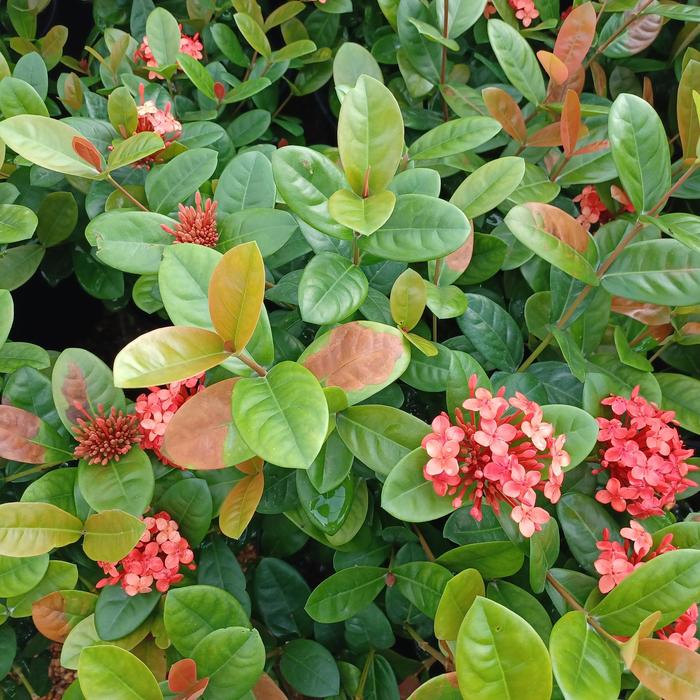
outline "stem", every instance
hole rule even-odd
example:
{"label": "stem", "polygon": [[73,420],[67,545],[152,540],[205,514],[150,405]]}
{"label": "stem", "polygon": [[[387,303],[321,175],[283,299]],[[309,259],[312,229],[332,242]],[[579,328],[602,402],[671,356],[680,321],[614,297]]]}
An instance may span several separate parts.
{"label": "stem", "polygon": [[564,156],[557,164],[554,169],[550,175],[550,179],[553,183],[558,178],[562,171],[569,161],[569,157]]}
{"label": "stem", "polygon": [[[664,351],[671,345],[675,344],[667,339],[661,343],[661,344],[649,359],[649,362],[652,363],[659,358]],[[673,336],[668,336],[671,337]]]}
{"label": "stem", "polygon": [[14,664],[12,667],[12,672],[16,675],[23,686],[30,696],[31,700],[39,700],[40,696],[36,693],[34,689],[22,671],[18,664]]}
{"label": "stem", "polygon": [[546,577],[547,582],[554,588],[570,607],[585,614],[588,624],[592,627],[604,638],[619,648],[622,644],[618,640],[607,632],[602,627],[574,597],[552,576],[550,572],[547,572]]}
{"label": "stem", "polygon": [[413,529],[418,538],[422,548],[428,558],[429,561],[435,561],[435,556],[425,538],[420,530],[417,525],[413,524]]}
{"label": "stem", "polygon": [[451,665],[448,659],[440,652],[433,647],[420,636],[413,627],[405,623],[404,628],[406,631],[421,649],[437,661],[447,670]]}
{"label": "stem", "polygon": [[358,243],[359,238],[360,234],[353,232],[352,253],[352,259],[353,265],[358,266],[360,265],[360,251]]}
{"label": "stem", "polygon": [[[435,262],[435,268],[433,276],[433,284],[437,287],[440,276],[443,262],[443,258],[438,258]],[[438,341],[437,327],[438,329],[438,321],[437,316],[433,314],[432,325],[432,337],[434,343]]]}
{"label": "stem", "polygon": [[264,367],[263,367],[253,360],[250,356],[241,353],[235,356],[246,365],[254,371],[261,377],[265,377],[267,373]]}
{"label": "stem", "polygon": [[[4,482],[11,482],[23,477],[26,476],[43,471],[44,470],[52,467],[60,463],[56,462],[52,463],[37,465],[13,474],[4,478]],[[69,458],[72,458],[72,455],[69,455]]]}
{"label": "stem", "polygon": [[278,107],[272,115],[272,119],[276,118],[293,97],[293,93],[290,91],[288,95]]}
{"label": "stem", "polygon": [[[584,65],[584,71],[587,70],[593,60],[594,60],[610,46],[634,21],[640,17],[642,12],[654,1],[652,0],[647,0],[644,5],[640,7],[638,11],[630,15],[630,16],[604,43],[597,47],[593,55],[588,59]],[[599,16],[602,14],[602,9]]]}
{"label": "stem", "polygon": [[143,211],[148,212],[151,211],[134,197],[120,184],[115,180],[114,180],[112,176],[108,174],[106,179],[128,199],[139,208]]}
{"label": "stem", "polygon": [[358,685],[357,690],[355,696],[355,700],[363,700],[364,696],[364,688],[369,674],[369,670],[374,657],[374,650],[370,649],[367,656],[362,672]]}
{"label": "stem", "polygon": [[[597,271],[597,278],[601,279],[623,251],[634,239],[643,228],[646,223],[637,221],[630,231],[625,235],[605,261],[601,265]],[[688,180],[699,166],[694,162],[685,172],[668,190],[647,214],[652,217],[657,216],[676,191]],[[571,317],[575,311],[593,290],[593,286],[586,286],[577,296],[556,324],[556,329],[562,329]],[[550,331],[530,355],[516,371],[520,372],[525,371],[550,343],[554,336]]]}
{"label": "stem", "polygon": [[[447,52],[447,47],[442,46],[442,53],[440,79],[441,85],[444,85],[446,80]],[[444,0],[443,8],[444,6],[443,37],[447,40],[449,29],[448,23],[449,9],[449,0]],[[447,102],[443,93],[442,97],[443,119],[446,123],[449,119],[449,112]]]}

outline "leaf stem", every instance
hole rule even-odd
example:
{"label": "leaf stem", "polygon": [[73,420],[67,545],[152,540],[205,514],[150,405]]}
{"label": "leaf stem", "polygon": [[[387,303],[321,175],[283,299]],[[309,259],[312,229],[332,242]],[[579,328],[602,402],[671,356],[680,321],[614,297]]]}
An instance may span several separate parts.
{"label": "leaf stem", "polygon": [[34,689],[26,677],[21,669],[18,664],[13,664],[12,671],[17,677],[29,695],[32,700],[39,700],[40,696],[36,693]]}
{"label": "leaf stem", "polygon": [[404,624],[404,628],[414,641],[415,641],[419,648],[428,654],[442,665],[447,671],[451,666],[449,660],[440,652],[422,638],[413,627],[408,624]]}
{"label": "leaf stem", "polygon": [[134,197],[120,184],[109,174],[107,174],[107,180],[117,189],[128,199],[139,208],[143,211],[147,212],[151,211]]}
{"label": "leaf stem", "polygon": [[267,370],[259,364],[248,355],[247,355],[242,352],[234,356],[254,371],[261,377],[265,377],[267,374]]}
{"label": "leaf stem", "polygon": [[[443,45],[442,47],[441,67],[440,76],[440,84],[444,86],[446,79],[447,55],[447,47]],[[449,31],[449,25],[448,21],[449,17],[449,0],[444,0],[443,8],[444,6],[443,33],[443,37],[447,40]],[[449,114],[448,105],[443,93],[442,96],[443,119],[446,123],[449,119]]]}
{"label": "leaf stem", "polygon": [[436,558],[425,538],[420,530],[417,525],[413,524],[413,529],[419,540],[419,542],[429,561],[435,561]]}
{"label": "leaf stem", "polygon": [[358,266],[360,265],[360,251],[358,243],[359,237],[361,235],[354,231],[353,230],[352,253],[352,259],[353,265]]}
{"label": "leaf stem", "polygon": [[50,463],[37,465],[30,468],[20,471],[8,476],[3,477],[5,482],[11,482],[26,476],[43,471],[44,470],[50,468],[60,463],[57,462]]}
{"label": "leaf stem", "polygon": [[370,649],[366,658],[355,696],[355,700],[364,700],[364,688],[366,684],[369,673],[369,670],[373,661],[374,655],[374,650]]}

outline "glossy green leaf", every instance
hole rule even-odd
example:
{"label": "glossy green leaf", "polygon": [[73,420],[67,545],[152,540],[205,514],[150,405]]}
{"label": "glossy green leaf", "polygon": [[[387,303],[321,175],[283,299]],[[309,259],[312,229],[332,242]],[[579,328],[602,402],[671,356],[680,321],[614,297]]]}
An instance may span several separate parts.
{"label": "glossy green leaf", "polygon": [[477,596],[484,596],[485,592],[484,582],[479,572],[473,568],[462,571],[449,580],[442,594],[435,616],[435,636],[439,639],[451,641],[457,639],[459,629],[464,618]]}
{"label": "glossy green leaf", "polygon": [[276,465],[291,468],[308,468],[318,454],[325,439],[328,422],[327,404],[319,383],[307,369],[293,362],[286,361],[278,364],[264,377],[240,380],[233,395],[233,414],[234,420],[245,442],[262,458]]}
{"label": "glossy green leaf", "polygon": [[437,561],[453,571],[460,571],[470,568],[476,569],[485,578],[503,578],[513,575],[521,569],[524,559],[523,549],[509,541],[485,541],[466,544],[452,549],[438,557]]}
{"label": "glossy green leaf", "polygon": [[155,330],[138,337],[119,352],[115,359],[114,368],[114,381],[116,385],[128,388],[135,388],[162,384],[185,379],[218,365],[228,357],[230,353],[224,350],[224,340],[215,333],[203,329],[191,327],[167,327]]}
{"label": "glossy green leaf", "polygon": [[54,548],[67,545],[78,540],[82,533],[82,523],[78,518],[50,504],[43,503],[17,502],[0,504],[0,555],[25,557],[45,554]]}
{"label": "glossy green leaf", "polygon": [[366,297],[368,289],[367,278],[362,270],[348,259],[336,253],[326,252],[315,256],[306,266],[300,281],[298,294],[300,315],[304,321],[318,325],[337,323],[348,317],[361,306]]}
{"label": "glossy green leaf", "polygon": [[330,214],[338,223],[366,236],[370,235],[386,223],[394,209],[396,198],[393,192],[386,190],[377,193],[365,198],[359,196],[349,190],[339,190],[330,197],[328,204]]}
{"label": "glossy green leaf", "polygon": [[700,392],[700,381],[694,378],[683,375],[671,373],[659,373],[656,377],[662,392],[662,407],[666,410],[671,410],[675,411],[675,417],[682,427],[695,433],[700,432],[700,415],[697,402]]}
{"label": "glossy green leaf", "polygon": [[384,190],[394,176],[403,152],[403,120],[399,106],[391,92],[382,83],[364,74],[359,78],[356,85],[344,96],[338,120],[338,150],[348,182],[353,190],[359,195],[375,194]]}
{"label": "glossy green leaf", "polygon": [[434,618],[444,591],[452,576],[448,570],[436,563],[418,561],[400,565],[393,568],[392,572],[396,580],[395,584],[399,592],[411,602],[416,608],[429,617]]}
{"label": "glossy green leaf", "polygon": [[136,630],[151,614],[162,597],[158,590],[133,596],[128,595],[121,585],[105,587],[100,591],[95,608],[95,627],[100,638],[106,641],[119,640]]}
{"label": "glossy green leaf", "polygon": [[443,319],[454,318],[462,315],[466,310],[468,306],[468,300],[462,290],[455,286],[438,286],[426,281],[425,284],[427,295],[427,305],[431,312],[439,319]]}
{"label": "glossy green leaf", "polygon": [[615,654],[606,643],[588,624],[584,613],[580,611],[571,611],[557,621],[552,630],[549,646],[554,676],[565,700],[577,700],[587,697],[595,697],[601,700],[617,700],[620,692],[621,680],[620,664]]}
{"label": "glossy green leaf", "polygon": [[28,239],[31,237],[37,227],[38,221],[37,215],[30,209],[23,206],[11,204],[0,204],[0,244],[11,243]]}
{"label": "glossy green leaf", "polygon": [[180,47],[180,31],[177,20],[165,8],[157,8],[149,13],[146,23],[146,35],[148,39],[148,45],[158,65],[163,66],[176,64]]}
{"label": "glossy green leaf", "polygon": [[110,153],[107,164],[110,171],[135,163],[163,149],[164,145],[162,138],[157,134],[150,132],[142,132],[129,137],[125,140],[118,143]]}
{"label": "glossy green leaf", "polygon": [[373,601],[385,585],[386,569],[372,566],[356,566],[339,571],[323,581],[311,594],[304,608],[312,618],[318,622],[327,623],[339,622],[348,619],[362,610]]}
{"label": "glossy green leaf", "polygon": [[263,258],[270,256],[282,248],[298,229],[298,224],[294,216],[287,211],[276,209],[252,208],[234,212],[218,222],[219,236],[218,249],[224,253],[237,245],[248,242],[256,242]]}
{"label": "glossy green leaf", "polygon": [[415,141],[410,147],[408,151],[409,158],[413,160],[427,160],[446,157],[463,153],[482,145],[495,136],[501,129],[500,123],[490,117],[474,116],[472,117],[464,117],[449,121],[434,128]]}
{"label": "glossy green leaf", "polygon": [[609,114],[608,130],[612,153],[623,187],[633,204],[637,212],[644,213],[651,211],[657,204],[661,203],[665,194],[671,186],[671,164],[666,135],[660,118],[652,106],[641,98],[630,94],[622,94],[615,100]]}
{"label": "glossy green leaf", "polygon": [[280,664],[280,669],[283,676],[287,681],[297,692],[314,697],[323,697],[335,695],[339,692],[340,676],[336,663],[329,651],[322,645],[314,641],[302,639],[297,639],[288,643],[284,648]]}
{"label": "glossy green leaf", "polygon": [[419,687],[409,696],[408,700],[462,700],[462,696],[458,687],[457,674],[454,672],[439,675],[430,679]]}
{"label": "glossy green leaf", "polygon": [[554,435],[566,434],[567,438],[564,447],[570,456],[570,464],[565,469],[571,469],[586,459],[593,451],[597,443],[599,429],[596,420],[586,412],[573,406],[553,404],[543,407],[544,420],[551,423],[554,427]]}
{"label": "glossy green leaf", "polygon": [[446,4],[436,3],[436,9],[438,26],[445,27],[445,14],[447,14],[447,35],[451,38],[455,38],[461,35],[473,25],[475,24],[482,15],[486,4],[486,0],[478,0],[474,3],[469,0],[451,0]]}
{"label": "glossy green leaf", "polygon": [[209,98],[213,100],[217,99],[214,90],[214,80],[212,76],[202,64],[198,60],[187,54],[180,52],[177,56],[177,63],[193,84],[199,90]]}
{"label": "glossy green leaf", "polygon": [[237,212],[254,208],[265,208],[270,209],[274,208],[276,190],[272,168],[269,160],[261,152],[249,151],[238,155],[229,162],[219,178],[215,194],[215,198],[218,203],[217,216],[222,223],[225,216]]}
{"label": "glossy green leaf", "polygon": [[493,581],[488,584],[487,593],[488,598],[506,607],[527,621],[535,630],[546,644],[548,643],[552,627],[552,623],[548,613],[540,601],[522,588],[506,581]]}
{"label": "glossy green leaf", "polygon": [[266,58],[270,58],[272,51],[269,42],[263,30],[251,15],[243,12],[237,12],[234,16],[234,20],[240,32],[251,47],[257,52]]}
{"label": "glossy green leaf", "polygon": [[7,599],[6,604],[13,618],[25,618],[31,616],[34,603],[50,593],[61,590],[69,590],[74,588],[78,580],[78,570],[75,564],[62,561],[50,561],[47,570],[38,584],[28,591]]}
{"label": "glossy green leaf", "polygon": [[393,320],[401,329],[407,332],[413,329],[421,319],[427,302],[427,292],[425,282],[419,273],[408,267],[396,280],[392,288],[390,298],[390,307]]}
{"label": "glossy green leaf", "polygon": [[546,576],[550,568],[554,566],[560,551],[560,539],[558,523],[555,519],[551,518],[542,525],[542,529],[534,533],[529,539],[529,580],[531,589],[536,593],[544,592]]}
{"label": "glossy green leaf", "polygon": [[85,522],[83,546],[86,555],[95,561],[117,562],[123,558],[135,547],[145,530],[145,526],[142,520],[121,510],[107,510],[100,513],[90,515]]}
{"label": "glossy green leaf", "polygon": [[6,119],[17,116],[36,115],[48,118],[48,111],[42,99],[33,86],[21,79],[14,77],[6,77],[0,83],[0,108]]}
{"label": "glossy green leaf", "polygon": [[7,598],[22,595],[36,586],[43,578],[49,565],[49,559],[48,554],[35,555],[37,556],[19,557],[1,555],[0,560],[0,596]]}
{"label": "glossy green leaf", "polygon": [[77,203],[72,193],[68,192],[52,192],[46,196],[39,207],[37,233],[40,242],[47,247],[52,247],[66,240],[71,234],[77,225],[79,214]]}

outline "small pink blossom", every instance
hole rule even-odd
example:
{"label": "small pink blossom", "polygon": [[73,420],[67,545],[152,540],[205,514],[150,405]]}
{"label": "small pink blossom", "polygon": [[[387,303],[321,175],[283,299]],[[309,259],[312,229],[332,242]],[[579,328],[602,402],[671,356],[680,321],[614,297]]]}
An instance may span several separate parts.
{"label": "small pink blossom", "polygon": [[519,530],[523,536],[529,538],[537,531],[542,530],[541,526],[549,520],[549,515],[546,510],[526,503],[522,503],[511,510],[511,517],[519,526]]}

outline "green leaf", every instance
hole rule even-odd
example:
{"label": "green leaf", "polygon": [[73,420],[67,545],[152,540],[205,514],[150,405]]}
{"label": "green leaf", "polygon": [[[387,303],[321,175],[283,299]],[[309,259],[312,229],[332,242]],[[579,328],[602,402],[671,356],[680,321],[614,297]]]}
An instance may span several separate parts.
{"label": "green leaf", "polygon": [[86,139],[74,128],[63,122],[37,115],[19,115],[0,122],[0,138],[9,147],[21,156],[44,168],[65,174],[94,179],[99,178],[103,163],[100,155],[100,171],[92,163],[81,158],[72,146],[77,138],[81,143]]}
{"label": "green leaf", "polygon": [[6,289],[0,289],[0,347],[2,347],[9,335],[14,319],[14,304],[11,294]]}
{"label": "green leaf", "polygon": [[338,323],[352,315],[362,304],[367,296],[368,286],[367,278],[362,270],[346,258],[336,253],[326,252],[315,256],[306,266],[300,281],[298,294],[300,315],[304,321],[318,325]]}
{"label": "green leaf", "polygon": [[511,84],[530,102],[534,104],[542,103],[545,98],[545,85],[539,65],[534,52],[525,39],[518,31],[499,19],[491,19],[487,24],[489,41],[499,63]]}
{"label": "green leaf", "polygon": [[434,618],[436,614],[440,600],[446,587],[452,576],[447,569],[434,562],[417,561],[394,567],[392,571],[395,577],[397,590],[423,613],[429,617]]}
{"label": "green leaf", "polygon": [[465,213],[468,218],[475,218],[492,210],[509,197],[522,182],[525,172],[525,161],[518,157],[509,156],[490,161],[477,169],[467,177],[455,191],[449,201],[454,204]]}
{"label": "green leaf", "polygon": [[405,262],[419,262],[443,257],[457,250],[467,239],[471,230],[469,222],[462,212],[455,206],[441,199],[419,194],[398,195],[394,210],[387,222],[372,235],[359,240],[360,249],[386,259]]}
{"label": "green leaf", "polygon": [[170,589],[165,599],[164,620],[166,633],[182,656],[191,656],[198,644],[213,631],[234,626],[250,627],[246,614],[236,599],[228,593],[215,587],[202,585],[192,585],[178,589]]}
{"label": "green leaf", "polygon": [[365,74],[383,83],[382,71],[373,55],[362,45],[348,41],[340,45],[333,59],[333,79],[337,92],[339,88],[346,90],[354,88],[360,76]]}
{"label": "green leaf", "polygon": [[400,109],[392,93],[380,82],[364,74],[359,78],[356,85],[345,95],[341,107],[338,122],[338,150],[348,182],[353,190],[359,195],[377,194],[386,188],[396,172],[403,150],[403,121]]}
{"label": "green leaf", "polygon": [[135,656],[127,651],[111,645],[96,645],[85,648],[81,653],[78,668],[81,690],[88,697],[112,698],[114,700],[162,700],[163,696],[156,680],[149,668]]}
{"label": "green leaf", "polygon": [[223,23],[215,23],[210,25],[211,34],[217,46],[226,58],[238,66],[246,68],[250,62],[244,52],[236,35],[230,27]]}
{"label": "green leaf", "polygon": [[207,483],[204,479],[195,478],[180,480],[168,488],[158,500],[159,507],[167,511],[178,524],[181,532],[187,539],[191,547],[196,547],[200,545],[210,527],[213,511],[212,499]]}
{"label": "green leaf", "polygon": [[38,221],[37,215],[30,209],[23,206],[11,204],[0,204],[0,244],[13,243],[31,238],[32,235],[37,227]]}
{"label": "green leaf", "polygon": [[[451,38],[458,37],[475,24],[482,15],[486,4],[486,0],[451,0],[446,4],[436,3],[436,10],[438,26],[442,27],[447,26],[447,36]],[[445,26],[445,13],[447,13],[447,22]]]}
{"label": "green leaf", "polygon": [[670,213],[659,217],[659,222],[666,227],[671,236],[692,250],[697,252],[700,251],[700,217],[692,214],[682,213]]}
{"label": "green leaf", "polygon": [[644,241],[627,246],[622,252],[602,278],[602,286],[613,295],[635,300],[671,306],[679,306],[695,304],[700,300],[700,251],[691,250],[678,241],[666,239]]}
{"label": "green leaf", "polygon": [[180,67],[197,89],[199,90],[209,98],[213,100],[217,99],[214,90],[214,79],[207,69],[198,60],[187,54],[178,52],[177,61]]}
{"label": "green leaf", "polygon": [[466,310],[468,306],[468,302],[467,298],[462,290],[455,286],[437,286],[431,282],[425,281],[425,285],[427,294],[427,305],[431,312],[439,319],[443,319],[454,318],[462,315]]}
{"label": "green leaf", "polygon": [[594,268],[597,254],[592,238],[586,231],[573,217],[554,206],[537,203],[531,203],[517,206],[508,212],[504,221],[517,240],[545,260],[575,278],[593,286],[600,284]]}
{"label": "green leaf", "polygon": [[231,213],[218,223],[219,235],[218,249],[224,253],[237,245],[248,242],[256,242],[263,258],[270,256],[282,248],[298,229],[298,222],[290,212],[278,209],[252,208]]}
{"label": "green leaf", "polygon": [[106,641],[117,640],[130,634],[135,630],[151,615],[161,598],[161,594],[158,590],[133,596],[128,595],[120,585],[106,586],[100,591],[95,608],[95,627],[100,638]]}
{"label": "green leaf", "polygon": [[109,120],[112,125],[124,138],[134,133],[138,124],[138,114],[135,101],[128,88],[124,86],[120,86],[111,92],[109,96],[107,105]]}
{"label": "green leaf", "polygon": [[439,557],[436,561],[453,570],[460,571],[470,568],[476,569],[485,578],[503,578],[513,575],[521,569],[524,559],[523,550],[517,545],[509,541],[487,541],[466,544],[450,550]]}
{"label": "green leaf", "polygon": [[123,558],[135,547],[145,530],[145,526],[142,520],[120,510],[107,510],[100,513],[90,515],[85,522],[83,546],[86,555],[95,561],[117,562]]}
{"label": "green leaf", "polygon": [[276,63],[286,61],[291,61],[300,57],[307,55],[316,51],[317,47],[315,43],[307,39],[299,39],[288,44],[282,48],[272,52],[270,59],[272,63]]}
{"label": "green leaf", "polygon": [[98,512],[115,509],[124,511],[136,516],[141,516],[148,507],[152,499],[154,487],[154,475],[150,460],[146,452],[134,445],[129,452],[118,460],[112,460],[105,464],[90,464],[84,460],[80,460],[78,471],[78,483],[81,493],[90,507]]}
{"label": "green leaf", "polygon": [[146,194],[151,208],[156,212],[167,213],[176,209],[178,205],[192,194],[207,180],[212,176],[217,164],[217,152],[213,150],[204,148],[195,148],[181,153],[167,163],[154,169],[146,179]]}
{"label": "green leaf", "polygon": [[42,99],[33,86],[24,81],[15,77],[5,77],[0,83],[0,108],[6,120],[14,116],[31,115],[36,115],[48,118],[48,111]]}
{"label": "green leaf", "polygon": [[47,247],[52,247],[66,240],[71,234],[77,225],[79,214],[77,203],[72,193],[68,192],[51,192],[43,200],[39,208],[37,234],[40,242]]}
{"label": "green leaf", "polygon": [[44,247],[32,242],[24,245],[8,248],[0,253],[0,288],[11,291],[19,287],[31,278],[38,268],[44,257],[45,251]]}
{"label": "green leaf", "polygon": [[412,17],[407,18],[422,36],[423,36],[430,41],[437,43],[454,52],[459,51],[459,44],[455,41],[444,36],[431,24],[422,21]]}
{"label": "green leaf", "polygon": [[270,58],[272,51],[268,40],[262,27],[252,15],[243,12],[239,12],[234,15],[234,20],[239,30],[250,46],[257,52],[266,58]]}
{"label": "green leaf", "polygon": [[387,570],[383,568],[370,566],[355,566],[340,571],[327,578],[311,593],[305,606],[307,612],[315,621],[323,623],[332,623],[346,620],[362,610],[374,600],[384,587]]}
{"label": "green leaf", "polygon": [[419,322],[424,312],[427,300],[427,294],[425,282],[419,273],[412,269],[408,268],[397,278],[392,288],[390,298],[390,306],[392,318],[402,330],[407,332],[413,329]]}
{"label": "green leaf", "polygon": [[157,134],[150,132],[141,132],[130,137],[118,143],[110,153],[108,160],[108,170],[112,171],[117,169],[139,161],[165,148],[162,138]]}
{"label": "green leaf", "polygon": [[50,504],[25,502],[19,502],[0,504],[0,555],[25,557],[44,554],[57,547],[62,547],[78,540],[82,533],[82,523],[78,518]]}
{"label": "green leaf", "polygon": [[593,451],[597,443],[599,429],[596,420],[585,411],[576,407],[560,404],[543,406],[544,421],[551,423],[554,427],[554,435],[565,434],[567,438],[564,448],[569,454],[571,459],[569,466],[564,469],[568,470],[583,462]]}
{"label": "green leaf", "polygon": [[666,134],[660,118],[652,106],[642,98],[629,94],[622,94],[614,102],[609,112],[608,131],[612,154],[623,187],[638,213],[647,213],[660,203],[671,186],[671,165]]}
{"label": "green leaf", "polygon": [[550,568],[554,566],[560,551],[560,536],[556,519],[551,518],[542,525],[542,529],[534,533],[529,539],[530,548],[529,553],[530,562],[529,569],[529,580],[531,589],[536,593],[544,592],[546,576]]}
{"label": "green leaf", "polygon": [[347,447],[337,431],[333,431],[330,435],[308,471],[308,477],[312,485],[320,494],[324,494],[341,485],[350,472],[354,458],[353,452]]}
{"label": "green leaf", "polygon": [[476,294],[466,294],[468,302],[467,310],[456,320],[463,334],[469,338],[480,355],[487,358],[491,364],[504,371],[516,371],[523,357],[523,347],[521,331],[513,319],[503,308],[487,297]]}
{"label": "green leaf", "polygon": [[408,700],[462,700],[463,697],[459,691],[458,687],[457,676],[456,672],[450,672],[439,675],[429,679],[420,686],[409,696]]}
{"label": "green leaf", "polygon": [[575,492],[571,492],[563,494],[557,505],[557,514],[566,542],[572,554],[581,567],[592,574],[597,574],[593,564],[601,554],[595,544],[602,539],[603,530],[607,528],[612,540],[619,540],[618,526],[613,518],[602,505],[589,496]]}
{"label": "green leaf", "polygon": [[287,361],[278,364],[263,378],[241,379],[233,395],[233,414],[234,420],[244,440],[256,454],[272,464],[290,468],[308,468],[318,454],[325,439],[328,423],[328,409],[321,387],[313,375],[301,365]]}
{"label": "green leaf", "polygon": [[[478,598],[468,612],[460,629],[457,641],[456,662],[460,690],[465,697],[477,697],[481,700],[500,700],[511,697],[521,700],[549,700],[552,690],[551,665],[549,655],[544,644],[533,628],[519,616],[499,604],[485,598]],[[474,649],[479,649],[479,654],[474,653]],[[488,678],[488,686],[483,682]]]}
{"label": "green leaf", "polygon": [[696,434],[700,433],[700,417],[698,400],[700,400],[700,381],[694,378],[678,374],[663,372],[655,376],[661,388],[662,396],[661,406],[666,410],[671,410],[675,412],[675,417],[682,427]]}
{"label": "green leaf", "polygon": [[337,387],[345,392],[349,404],[354,404],[364,400],[388,386],[404,372],[410,361],[409,346],[398,329],[379,323],[368,321],[355,321],[334,328],[318,337],[300,356],[299,362],[314,374],[323,387]]}
{"label": "green leaf", "polygon": [[597,633],[588,625],[585,614],[580,611],[571,611],[558,620],[552,630],[549,645],[554,676],[565,700],[575,700],[586,697],[595,697],[601,700],[617,700],[620,692],[621,682],[620,664],[615,654]]}
{"label": "green leaf", "polygon": [[224,340],[215,333],[203,329],[191,327],[167,327],[155,330],[140,336],[130,343],[117,354],[114,364],[114,381],[116,385],[128,388],[134,388],[164,384],[185,379],[216,366],[229,357],[230,353],[224,350]]}
{"label": "green leaf", "polygon": [[615,587],[591,612],[599,623],[610,633],[616,635],[632,635],[642,620],[658,609],[662,614],[656,628],[663,627],[674,620],[700,597],[700,550],[677,550],[662,554],[637,569]]}
{"label": "green leaf", "polygon": [[493,581],[488,584],[487,593],[488,598],[506,607],[527,621],[547,644],[551,633],[552,625],[549,615],[538,599],[520,587],[506,581]]}
{"label": "green leaf", "polygon": [[402,458],[420,446],[422,438],[430,432],[430,427],[419,419],[396,408],[385,406],[356,406],[347,409],[336,415],[338,434],[358,460],[380,474],[387,475]]}
{"label": "green leaf", "polygon": [[452,502],[449,496],[440,497],[435,492],[431,481],[426,480],[423,474],[423,469],[428,460],[427,453],[421,447],[414,450],[401,459],[391,470],[383,486],[381,504],[383,509],[398,519],[408,522],[425,522],[445,516],[453,510]]}
{"label": "green leaf", "polygon": [[234,212],[258,208],[272,209],[275,204],[276,191],[272,168],[268,159],[261,152],[249,151],[238,155],[229,162],[219,178],[215,194],[215,198],[218,203],[217,215],[222,222],[227,221],[223,217]]}
{"label": "green leaf", "polygon": [[386,190],[365,198],[359,196],[348,190],[337,190],[328,201],[329,213],[339,223],[365,236],[369,236],[386,223],[394,209],[396,198],[393,192]]}
{"label": "green leaf", "polygon": [[33,604],[48,594],[56,591],[74,589],[78,579],[78,570],[75,564],[62,561],[50,561],[45,574],[36,586],[22,594],[7,599],[6,604],[13,618],[23,618],[32,616]]}
{"label": "green leaf", "polygon": [[299,639],[289,642],[284,648],[280,663],[280,669],[283,676],[287,681],[297,692],[314,697],[326,697],[338,694],[340,685],[340,675],[335,661],[328,650],[320,644],[310,640]]}
{"label": "green leaf", "polygon": [[457,639],[460,626],[469,609],[478,596],[484,596],[485,592],[484,582],[479,572],[474,569],[466,569],[449,580],[441,596],[435,616],[434,629],[435,635],[438,639],[450,641]]}
{"label": "green leaf", "polygon": [[154,58],[159,66],[170,66],[177,62],[180,46],[180,31],[177,20],[165,8],[155,8],[148,16],[146,23],[146,35],[148,39],[148,44]]}
{"label": "green leaf", "polygon": [[620,326],[616,326],[614,332],[614,342],[620,361],[629,366],[640,370],[649,372],[653,371],[653,366],[646,357],[644,352],[637,352],[631,347],[624,330]]}
{"label": "green leaf", "polygon": [[500,124],[490,117],[475,116],[459,118],[449,121],[430,130],[415,141],[410,147],[408,151],[409,158],[413,160],[427,160],[446,157],[463,153],[473,149],[487,142],[501,130]]}
{"label": "green leaf", "polygon": [[171,218],[154,212],[126,211],[115,210],[101,214],[90,221],[85,230],[85,235],[88,241],[97,248],[96,253],[98,259],[111,267],[134,274],[154,274],[158,273],[165,250],[170,247],[174,239],[172,235],[162,229],[162,224],[173,228],[174,222]]}
{"label": "green leaf", "polygon": [[47,554],[26,557],[0,556],[0,596],[7,598],[21,595],[32,589],[42,580],[49,566],[49,558]]}
{"label": "green leaf", "polygon": [[241,102],[253,96],[267,88],[271,83],[270,79],[261,77],[249,79],[230,90],[223,98],[222,103],[227,104]]}
{"label": "green leaf", "polygon": [[336,238],[352,239],[352,231],[345,226],[338,224],[329,212],[328,203],[330,197],[337,191],[347,187],[347,183],[342,173],[331,160],[317,151],[308,148],[296,146],[287,146],[273,152],[271,161],[274,180],[281,196],[291,211],[308,224],[319,231]]}

